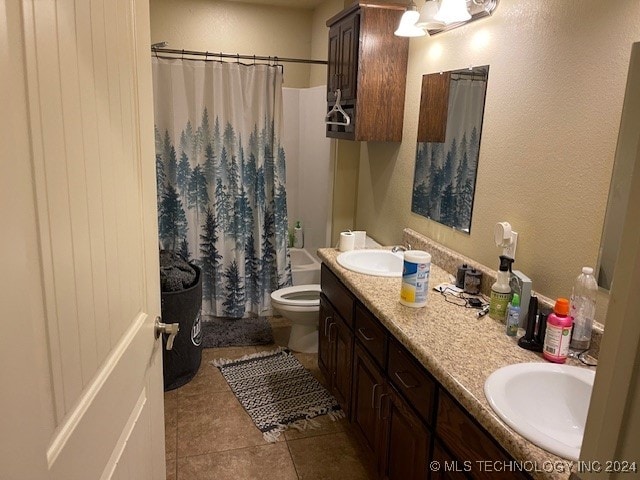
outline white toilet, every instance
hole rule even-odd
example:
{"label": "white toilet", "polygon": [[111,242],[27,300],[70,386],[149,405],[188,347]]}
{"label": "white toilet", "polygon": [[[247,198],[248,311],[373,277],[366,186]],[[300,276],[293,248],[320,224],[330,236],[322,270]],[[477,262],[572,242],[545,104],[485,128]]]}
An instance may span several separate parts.
{"label": "white toilet", "polygon": [[318,332],[320,297],[321,288],[319,284],[305,284],[280,289],[271,293],[272,306],[283,316],[292,322],[292,326],[288,346],[292,350],[307,353],[318,353]]}

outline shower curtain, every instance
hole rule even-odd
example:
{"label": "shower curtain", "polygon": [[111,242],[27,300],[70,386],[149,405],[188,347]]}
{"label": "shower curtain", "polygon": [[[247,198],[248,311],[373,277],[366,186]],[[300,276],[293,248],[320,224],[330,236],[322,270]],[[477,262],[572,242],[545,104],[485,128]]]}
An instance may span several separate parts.
{"label": "shower curtain", "polygon": [[288,239],[285,182],[285,153],[280,144],[282,109],[282,72],[277,66],[160,58],[152,57],[154,95],[159,235],[161,248],[175,250],[201,267],[203,284],[203,313],[217,316],[238,318],[252,314],[270,314],[270,292],[291,284],[291,270],[287,246]]}

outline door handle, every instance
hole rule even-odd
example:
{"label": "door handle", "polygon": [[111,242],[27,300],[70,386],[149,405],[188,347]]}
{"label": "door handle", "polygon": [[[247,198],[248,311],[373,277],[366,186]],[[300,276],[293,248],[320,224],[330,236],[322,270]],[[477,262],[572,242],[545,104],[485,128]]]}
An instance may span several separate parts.
{"label": "door handle", "polygon": [[331,324],[332,316],[327,316],[326,318],[325,316],[324,331],[324,336],[327,337],[328,335],[327,329],[330,325]]}
{"label": "door handle", "polygon": [[378,417],[379,420],[383,420],[387,418],[382,413],[384,408],[383,399],[386,397],[390,397],[390,395],[386,393],[382,393],[379,398],[379,402]]}
{"label": "door handle", "polygon": [[155,321],[154,327],[155,339],[158,339],[161,334],[165,334],[168,335],[166,346],[166,350],[172,350],[174,340],[179,331],[179,323],[166,324],[161,322],[161,318],[157,317]]}
{"label": "door handle", "polygon": [[375,397],[376,389],[381,386],[380,384],[376,383],[377,384],[373,385],[372,391],[371,404],[373,410],[375,410],[376,409],[375,404]]}

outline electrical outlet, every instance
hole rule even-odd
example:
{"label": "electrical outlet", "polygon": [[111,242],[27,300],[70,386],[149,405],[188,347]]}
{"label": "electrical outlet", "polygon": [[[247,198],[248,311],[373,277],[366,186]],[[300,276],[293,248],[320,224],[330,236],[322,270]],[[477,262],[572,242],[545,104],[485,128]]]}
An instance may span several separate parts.
{"label": "electrical outlet", "polygon": [[510,244],[503,249],[503,254],[515,260],[515,256],[517,244],[518,235],[517,232],[512,231],[511,234],[511,240]]}

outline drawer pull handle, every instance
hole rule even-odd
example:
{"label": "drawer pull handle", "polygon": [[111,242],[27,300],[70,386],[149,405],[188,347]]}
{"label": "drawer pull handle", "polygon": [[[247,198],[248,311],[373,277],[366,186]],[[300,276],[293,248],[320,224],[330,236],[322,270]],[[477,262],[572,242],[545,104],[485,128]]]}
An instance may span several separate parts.
{"label": "drawer pull handle", "polygon": [[375,397],[376,389],[381,385],[376,383],[377,384],[373,385],[372,391],[371,404],[372,407],[375,411]]}
{"label": "drawer pull handle", "polygon": [[409,384],[402,378],[401,374],[404,373],[408,375],[415,381],[415,380],[409,371],[396,371],[394,373],[396,377],[404,387],[409,389],[418,387],[420,385],[418,381],[418,383]]}
{"label": "drawer pull handle", "polygon": [[364,327],[360,327],[358,330],[358,333],[365,339],[363,340],[369,341],[374,340],[374,337],[368,337],[365,332],[364,329]]}

